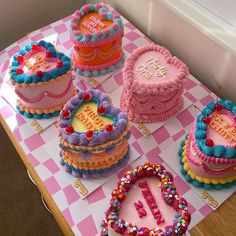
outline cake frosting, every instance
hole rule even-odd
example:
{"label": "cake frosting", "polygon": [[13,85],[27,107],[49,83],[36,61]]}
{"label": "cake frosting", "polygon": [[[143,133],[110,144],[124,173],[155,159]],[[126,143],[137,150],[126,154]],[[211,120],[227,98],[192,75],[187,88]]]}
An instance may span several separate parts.
{"label": "cake frosting", "polygon": [[81,91],[67,102],[60,114],[58,132],[60,143],[61,152],[60,153],[62,166],[63,165],[66,171],[71,172],[74,176],[87,178],[88,177],[100,177],[108,174],[116,168],[118,168],[128,160],[129,147],[128,143],[128,139],[130,135],[129,125],[127,115],[118,108],[112,105],[109,97],[104,93],[98,90],[89,89],[84,91]]}
{"label": "cake frosting", "polygon": [[48,118],[52,116],[57,116],[67,100],[71,98],[75,93],[75,89],[73,85],[71,63],[70,58],[63,54],[64,53],[57,52],[52,44],[44,41],[40,41],[38,42],[33,42],[22,49],[18,53],[14,55],[10,74],[12,83],[15,87],[15,92],[19,98],[17,102],[17,109],[20,113],[29,118]]}
{"label": "cake frosting", "polygon": [[140,235],[144,236],[159,235],[166,236],[183,235],[187,230],[191,220],[191,216],[188,209],[186,200],[179,195],[173,181],[173,177],[171,173],[166,170],[162,165],[156,165],[152,163],[145,163],[144,165],[138,166],[134,169],[126,172],[124,176],[118,181],[116,188],[112,191],[109,209],[106,212],[106,217],[102,222],[101,236],[108,236],[127,235],[131,236]]}
{"label": "cake frosting", "polygon": [[192,183],[197,187],[202,187],[206,189],[219,189],[232,187],[236,182],[236,107],[231,100],[222,100],[208,103],[206,107],[202,109],[201,113],[197,117],[191,130],[188,136],[182,143],[181,148],[179,152],[180,160],[182,167],[182,171],[187,181]]}
{"label": "cake frosting", "polygon": [[165,120],[175,115],[183,106],[183,99],[182,95],[184,82],[189,74],[187,66],[177,58],[172,56],[170,52],[166,48],[152,43],[141,47],[135,50],[127,59],[124,66],[123,73],[124,88],[122,92],[121,101],[121,107],[127,114],[129,119],[135,122],[143,122],[148,123]]}
{"label": "cake frosting", "polygon": [[85,4],[81,9],[76,11],[73,16],[71,24],[71,34],[73,42],[73,60],[75,69],[79,74],[87,76],[96,76],[107,73],[112,71],[116,68],[122,66],[124,59],[124,54],[122,48],[122,39],[124,32],[123,25],[120,16],[115,16],[110,12],[106,8],[100,4]]}

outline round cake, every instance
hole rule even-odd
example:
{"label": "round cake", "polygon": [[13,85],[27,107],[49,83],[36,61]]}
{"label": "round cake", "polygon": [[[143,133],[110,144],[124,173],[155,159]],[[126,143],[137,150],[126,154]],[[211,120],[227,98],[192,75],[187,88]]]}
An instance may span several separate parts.
{"label": "round cake", "polygon": [[71,172],[75,177],[98,177],[106,175],[115,169],[120,167],[128,158],[129,149],[128,140],[130,133],[127,115],[118,108],[112,105],[109,97],[101,91],[90,89],[85,91],[81,91],[69,100],[63,109],[60,114],[58,132],[60,143],[62,162],[61,162],[67,172]]}
{"label": "round cake", "polygon": [[236,184],[236,107],[231,100],[221,100],[208,103],[206,107],[203,108],[201,112],[196,118],[192,128],[188,136],[182,143],[181,148],[179,152],[180,162],[182,166],[182,173],[187,181],[191,183],[197,187],[201,187],[207,189],[216,189],[229,188]]}
{"label": "round cake", "polygon": [[124,54],[122,48],[122,39],[124,32],[123,24],[119,16],[115,16],[104,7],[100,4],[86,4],[79,10],[74,13],[73,18],[71,24],[71,34],[73,42],[73,61],[75,69],[79,74],[87,76],[96,76],[107,73],[112,71],[116,68],[122,66],[124,59]]}
{"label": "round cake", "polygon": [[75,93],[75,89],[73,85],[71,63],[70,58],[62,53],[56,51],[56,50],[52,44],[44,41],[40,41],[38,42],[34,42],[22,49],[18,53],[14,55],[10,73],[11,81],[15,88],[15,92],[18,96],[17,107],[18,112],[28,118],[34,118],[38,119],[43,118],[48,118],[53,116],[57,116],[67,100],[71,98]]}
{"label": "round cake", "polygon": [[172,56],[170,52],[166,48],[152,43],[141,47],[133,51],[126,61],[123,70],[123,75],[124,87],[121,98],[121,107],[127,114],[129,119],[135,122],[148,123],[165,120],[173,116],[183,108],[183,99],[182,95],[184,82],[189,74],[187,66],[177,58]]}
{"label": "round cake", "polygon": [[191,216],[188,209],[186,200],[179,195],[173,181],[173,176],[161,165],[150,163],[145,163],[144,165],[138,166],[134,169],[126,172],[124,176],[119,180],[116,188],[112,191],[111,198],[108,210],[106,212],[106,217],[102,222],[101,236],[116,236],[120,235],[131,236],[177,236],[184,235],[187,230],[191,220]]}

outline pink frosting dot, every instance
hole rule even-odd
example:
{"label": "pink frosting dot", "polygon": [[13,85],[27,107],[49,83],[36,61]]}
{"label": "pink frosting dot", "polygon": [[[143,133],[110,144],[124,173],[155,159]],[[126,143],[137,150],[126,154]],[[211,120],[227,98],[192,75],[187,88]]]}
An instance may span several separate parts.
{"label": "pink frosting dot", "polygon": [[82,16],[82,14],[80,10],[76,10],[78,11],[75,11],[75,15],[76,14],[80,16]]}
{"label": "pink frosting dot", "polygon": [[116,31],[119,27],[117,23],[113,23],[112,26]]}
{"label": "pink frosting dot", "polygon": [[73,18],[75,21],[79,21],[80,18],[76,15],[74,15]]}
{"label": "pink frosting dot", "polygon": [[120,18],[120,16],[118,15],[114,15],[113,18],[116,19]]}
{"label": "pink frosting dot", "polygon": [[96,9],[100,9],[102,7],[101,4],[97,3],[99,4],[96,4]]}
{"label": "pink frosting dot", "polygon": [[86,33],[85,36],[87,38],[91,38],[92,35],[90,33]]}
{"label": "pink frosting dot", "polygon": [[74,23],[73,23],[70,25],[71,29],[76,29],[77,25]]}
{"label": "pink frosting dot", "polygon": [[100,16],[103,20],[104,18],[105,20],[106,14],[105,12],[101,12],[100,15]]}
{"label": "pink frosting dot", "polygon": [[74,50],[79,51],[79,46],[75,45],[73,46]]}
{"label": "pink frosting dot", "polygon": [[108,29],[105,30],[106,34],[110,34],[110,30]]}
{"label": "pink frosting dot", "polygon": [[84,5],[83,8],[86,12],[90,11],[90,9],[88,5]]}
{"label": "pink frosting dot", "polygon": [[78,30],[75,30],[74,33],[74,35],[78,36],[80,33]]}
{"label": "pink frosting dot", "polygon": [[98,37],[101,37],[102,36],[102,32],[100,31],[97,32]]}

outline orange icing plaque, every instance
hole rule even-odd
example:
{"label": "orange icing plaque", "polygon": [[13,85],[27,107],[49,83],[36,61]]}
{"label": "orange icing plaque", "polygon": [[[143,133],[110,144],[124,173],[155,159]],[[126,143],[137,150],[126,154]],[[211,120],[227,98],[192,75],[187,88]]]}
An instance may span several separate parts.
{"label": "orange icing plaque", "polygon": [[93,33],[98,31],[105,30],[110,27],[113,22],[108,20],[105,20],[101,19],[100,15],[96,12],[90,12],[92,13],[88,13],[84,16],[83,16],[78,25],[77,28],[81,33]]}

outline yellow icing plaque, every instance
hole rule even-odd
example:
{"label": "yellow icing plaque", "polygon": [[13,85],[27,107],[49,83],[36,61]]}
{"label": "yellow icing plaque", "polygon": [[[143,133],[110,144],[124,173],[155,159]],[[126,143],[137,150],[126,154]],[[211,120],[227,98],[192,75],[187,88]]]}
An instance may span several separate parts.
{"label": "yellow icing plaque", "polygon": [[110,119],[106,117],[101,116],[98,114],[97,113],[97,104],[93,102],[87,102],[89,103],[84,103],[77,111],[72,121],[72,125],[75,131],[80,132],[95,131],[99,131],[103,129],[109,124],[113,124],[113,121]]}

